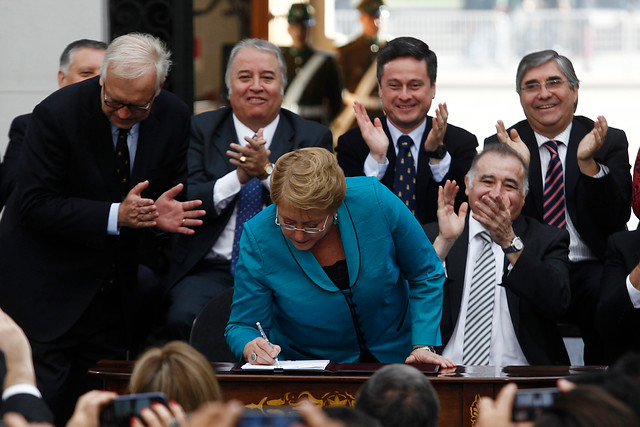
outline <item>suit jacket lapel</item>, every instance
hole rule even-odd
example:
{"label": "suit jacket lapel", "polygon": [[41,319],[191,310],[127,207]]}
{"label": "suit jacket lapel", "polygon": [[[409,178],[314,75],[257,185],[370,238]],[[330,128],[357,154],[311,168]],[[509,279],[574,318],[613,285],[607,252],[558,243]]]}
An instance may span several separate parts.
{"label": "suit jacket lapel", "polygon": [[527,146],[530,152],[529,177],[529,186],[530,188],[528,197],[533,203],[533,209],[535,209],[539,218],[543,218],[543,199],[542,197],[544,189],[544,177],[542,174],[541,167],[540,154],[536,139],[532,128],[527,123],[526,126],[518,130],[522,140]]}
{"label": "suit jacket lapel", "polygon": [[154,150],[153,143],[159,139],[157,133],[161,127],[158,122],[157,118],[151,115],[139,124],[139,133],[136,151],[131,174],[131,187],[146,179],[145,175],[149,170],[149,164],[155,158],[150,151]]}
{"label": "suit jacket lapel", "polygon": [[91,107],[92,113],[90,117],[91,123],[86,127],[87,131],[87,141],[91,148],[93,155],[93,161],[103,180],[105,189],[108,193],[111,200],[116,201],[120,201],[120,190],[118,184],[118,178],[116,173],[115,150],[109,121],[101,110],[101,104],[97,103],[91,103]]}
{"label": "suit jacket lapel", "polygon": [[270,159],[271,163],[275,163],[279,157],[293,150],[294,146],[293,142],[294,132],[292,125],[286,115],[281,112],[278,124],[269,148],[271,152]]}
{"label": "suit jacket lapel", "polygon": [[459,318],[460,307],[463,295],[469,239],[469,218],[468,214],[465,223],[465,227],[462,233],[458,238],[446,258],[447,274],[449,279],[445,282],[449,289],[451,317],[454,323],[452,329],[455,325],[455,321]]}
{"label": "suit jacket lapel", "polygon": [[573,196],[575,193],[581,173],[578,166],[577,157],[577,150],[581,140],[587,132],[582,126],[580,122],[574,119],[567,148],[565,163],[564,165],[565,169],[564,174],[565,184],[565,202],[570,215],[572,218],[576,218],[575,205],[575,199]]}

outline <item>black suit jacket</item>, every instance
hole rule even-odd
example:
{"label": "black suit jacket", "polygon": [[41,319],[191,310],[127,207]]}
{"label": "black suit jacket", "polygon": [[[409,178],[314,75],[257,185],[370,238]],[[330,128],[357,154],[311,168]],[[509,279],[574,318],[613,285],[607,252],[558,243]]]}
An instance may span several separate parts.
{"label": "black suit jacket", "polygon": [[[461,128],[448,124],[444,139],[444,144],[452,158],[450,169],[442,182],[448,179],[456,181],[460,188],[457,195],[455,205],[456,211],[462,202],[466,201],[464,178],[476,154],[477,138],[472,134]],[[416,216],[420,223],[425,223],[437,221],[436,213],[437,209],[438,188],[441,183],[434,180],[429,164],[429,158],[425,155],[424,143],[432,126],[432,117],[426,116],[426,128],[421,140],[417,164],[416,181]],[[369,149],[361,134],[360,130],[357,126],[339,137],[336,149],[338,161],[347,176],[364,176],[364,163],[369,153]],[[385,117],[380,117],[383,128],[390,142],[387,153],[389,164],[386,172],[381,182],[393,191],[396,155],[394,146]]]}
{"label": "black suit jacket", "polygon": [[[544,225],[531,218],[521,216],[513,222],[514,232],[524,241],[524,249],[511,271],[507,273],[508,262],[505,255],[505,270],[501,286],[506,287],[507,301],[513,326],[520,346],[530,365],[566,365],[570,363],[562,338],[557,330],[556,323],[569,307],[570,299],[568,256],[569,235],[567,231]],[[447,344],[452,335],[458,319],[463,296],[469,234],[468,219],[463,232],[451,249],[446,258],[447,277],[444,286],[443,312],[441,321],[442,349]],[[438,234],[438,223],[425,224],[425,230],[433,243]]]}
{"label": "black suit jacket", "polygon": [[[4,414],[11,412],[15,412],[24,416],[27,421],[32,422],[53,423],[53,415],[43,399],[30,394],[22,393],[9,397],[6,401],[0,402],[0,420]],[[0,425],[4,425],[1,421],[0,421]]]}
{"label": "black suit jacket", "polygon": [[[97,77],[58,90],[41,102],[34,110],[27,134],[17,182],[0,222],[0,300],[4,309],[24,330],[30,339],[47,342],[59,337],[71,327],[86,309],[115,266],[125,313],[135,312],[131,295],[135,293],[139,243],[144,235],[153,235],[149,230],[121,229],[119,236],[107,236],[107,221],[111,204],[122,200],[115,168],[115,151],[109,122],[101,109],[101,88]],[[150,185],[141,195],[155,199],[175,184],[186,181],[186,157],[190,115],[187,106],[173,94],[162,91],[154,101],[147,119],[141,122],[137,149],[131,175],[131,185],[149,179]]]}
{"label": "black suit jacket", "polygon": [[[203,201],[202,209],[206,210],[206,215],[203,219],[203,224],[193,236],[180,236],[174,251],[171,264],[165,282],[168,289],[188,273],[209,251],[220,235],[232,214],[237,198],[218,214],[213,203],[213,188],[217,180],[237,168],[229,162],[226,152],[232,142],[237,142],[237,136],[233,121],[232,109],[228,107],[215,111],[203,113],[193,117],[188,157],[188,194],[190,199],[199,199]],[[332,151],[332,136],[328,128],[315,122],[303,119],[299,116],[285,109],[281,109],[279,122],[273,140],[270,145],[270,162],[275,163],[283,154],[300,148],[318,146]],[[269,195],[263,187],[263,196],[265,204],[271,204]]]}
{"label": "black suit jacket", "polygon": [[627,351],[640,352],[640,309],[633,308],[626,285],[626,278],[640,261],[640,230],[615,233],[609,238],[602,281],[603,285],[598,305],[596,323],[604,342],[606,362],[612,364]]}
{"label": "black suit jacket", "polygon": [[31,113],[15,117],[11,124],[9,132],[9,142],[6,149],[0,169],[0,210],[5,205],[15,185],[15,181],[19,170],[19,161],[23,149],[24,139],[31,117]]}
{"label": "black suit jacket", "polygon": [[[580,172],[577,162],[577,148],[583,137],[593,129],[594,121],[582,116],[574,116],[566,157],[565,184],[566,205],[573,224],[588,246],[600,260],[604,260],[605,249],[608,236],[615,231],[625,230],[630,216],[632,183],[628,155],[628,143],[625,133],[620,129],[609,128],[603,145],[595,156],[595,161],[609,167],[609,172],[605,177],[597,179],[586,176]],[[541,169],[539,151],[534,132],[525,119],[513,126],[529,149],[531,156],[529,168],[529,190],[522,213],[543,222],[543,197],[544,177]],[[495,134],[485,140],[485,144],[498,141]]]}

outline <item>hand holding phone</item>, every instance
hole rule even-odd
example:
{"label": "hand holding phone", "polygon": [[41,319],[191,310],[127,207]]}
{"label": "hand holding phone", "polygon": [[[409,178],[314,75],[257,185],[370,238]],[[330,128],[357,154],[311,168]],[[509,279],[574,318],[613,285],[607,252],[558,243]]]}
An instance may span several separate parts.
{"label": "hand holding phone", "polygon": [[140,412],[142,408],[151,408],[152,403],[160,403],[168,407],[168,401],[165,393],[156,392],[146,393],[118,396],[101,410],[100,415],[100,427],[129,427],[131,418],[136,417],[140,419]]}
{"label": "hand holding phone", "polygon": [[522,389],[517,390],[513,403],[512,418],[513,422],[533,421],[542,413],[545,408],[552,406],[556,398],[560,393],[556,387],[552,388]]}

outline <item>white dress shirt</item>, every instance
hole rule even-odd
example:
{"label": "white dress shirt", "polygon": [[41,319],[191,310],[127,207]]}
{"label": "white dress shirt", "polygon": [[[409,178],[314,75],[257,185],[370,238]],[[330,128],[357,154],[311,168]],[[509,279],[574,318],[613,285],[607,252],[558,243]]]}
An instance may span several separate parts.
{"label": "white dress shirt", "polygon": [[[525,365],[529,364],[518,342],[512,322],[508,305],[505,288],[498,285],[502,280],[505,259],[505,255],[501,247],[496,243],[492,241],[491,247],[495,258],[495,283],[494,306],[491,335],[489,366]],[[469,220],[469,236],[463,293],[459,315],[457,322],[451,337],[444,349],[442,355],[452,360],[457,364],[463,364],[464,344],[464,335],[470,291],[475,263],[482,249],[483,242],[479,234],[486,229],[470,215]],[[509,265],[509,270],[513,267]]]}
{"label": "white dress shirt", "polygon": [[[212,195],[215,208],[218,214],[229,205],[234,198],[241,190],[243,186],[239,180],[235,169],[217,180],[214,186]],[[209,259],[231,260],[237,213],[237,203],[224,229],[212,247],[210,253],[205,257]],[[236,143],[243,146],[249,145],[244,136],[252,138],[255,132],[246,126],[233,113],[233,120],[236,133]],[[263,137],[266,141],[265,148],[269,149],[278,125],[280,116],[278,115],[273,121],[263,128]],[[270,179],[266,179],[261,182],[265,188],[270,189]]]}

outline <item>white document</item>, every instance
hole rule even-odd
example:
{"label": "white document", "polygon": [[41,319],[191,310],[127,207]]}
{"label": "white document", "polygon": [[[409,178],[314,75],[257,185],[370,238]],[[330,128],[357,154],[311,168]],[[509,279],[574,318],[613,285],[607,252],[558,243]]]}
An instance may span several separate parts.
{"label": "white document", "polygon": [[[287,361],[280,361],[280,367],[284,370],[290,369],[297,370],[324,370],[330,362],[330,360],[289,360]],[[278,367],[275,363],[272,365],[253,365],[249,363],[245,363],[241,369],[246,370],[271,370],[278,369]]]}

